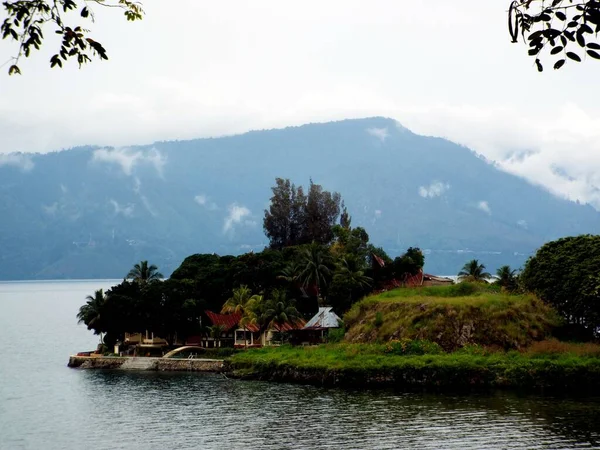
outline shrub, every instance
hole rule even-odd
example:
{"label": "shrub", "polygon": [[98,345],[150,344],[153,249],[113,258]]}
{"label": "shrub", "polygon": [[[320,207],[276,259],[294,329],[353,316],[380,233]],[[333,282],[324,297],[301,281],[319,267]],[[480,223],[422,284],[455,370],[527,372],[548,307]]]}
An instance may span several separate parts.
{"label": "shrub", "polygon": [[435,354],[439,354],[444,352],[441,346],[434,342],[423,340],[400,339],[402,340],[393,340],[388,342],[384,350],[385,353],[399,355],[414,355]]}
{"label": "shrub", "polygon": [[375,327],[380,328],[383,324],[383,314],[379,311],[378,311],[375,316],[375,318],[374,323]]}
{"label": "shrub", "polygon": [[346,331],[344,327],[334,329],[330,329],[328,334],[327,341],[330,343],[338,343],[342,341],[345,335]]}

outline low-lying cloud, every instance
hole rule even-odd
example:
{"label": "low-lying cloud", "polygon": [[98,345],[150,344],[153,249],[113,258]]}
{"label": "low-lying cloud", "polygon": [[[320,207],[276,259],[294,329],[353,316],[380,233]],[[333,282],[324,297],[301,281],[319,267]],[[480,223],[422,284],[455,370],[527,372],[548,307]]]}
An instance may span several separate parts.
{"label": "low-lying cloud", "polygon": [[420,196],[424,198],[434,198],[443,195],[446,191],[450,189],[450,184],[444,183],[438,181],[434,181],[428,186],[420,186],[418,190]]}
{"label": "low-lying cloud", "polygon": [[491,215],[491,209],[487,201],[479,201],[477,204],[477,208],[489,215]]}
{"label": "low-lying cloud", "polygon": [[120,205],[116,200],[112,199],[110,199],[110,204],[113,206],[115,215],[119,215],[120,214],[124,216],[125,217],[132,217],[134,212],[135,205],[131,204],[128,204],[124,206]]}
{"label": "low-lying cloud", "polygon": [[5,166],[13,166],[21,169],[26,172],[30,171],[34,168],[34,164],[30,155],[20,153],[0,154],[0,167]]}
{"label": "low-lying cloud", "polygon": [[369,128],[367,129],[367,133],[375,137],[381,141],[381,142],[385,142],[385,140],[389,137],[389,133],[387,128],[386,127],[382,128],[378,128],[372,127],[374,128]]}
{"label": "low-lying cloud", "polygon": [[114,149],[104,149],[95,150],[93,153],[92,161],[98,163],[98,162],[116,165],[122,170],[125,175],[130,176],[132,175],[136,166],[143,164],[147,164],[153,166],[160,177],[163,177],[163,169],[167,160],[165,156],[155,149],[144,151],[138,150],[134,151],[128,148]]}

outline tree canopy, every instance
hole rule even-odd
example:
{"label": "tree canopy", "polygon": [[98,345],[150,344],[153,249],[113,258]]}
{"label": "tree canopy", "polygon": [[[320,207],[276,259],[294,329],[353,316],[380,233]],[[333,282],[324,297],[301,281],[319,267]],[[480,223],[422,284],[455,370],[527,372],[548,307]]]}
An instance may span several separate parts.
{"label": "tree canopy", "polygon": [[600,326],[600,236],[585,235],[574,237],[568,237],[547,243],[540,248],[533,257],[528,260],[520,278],[524,287],[555,308],[565,319],[567,323],[581,325],[589,329],[594,330]]}
{"label": "tree canopy", "polygon": [[544,52],[554,59],[553,69],[560,69],[567,61],[574,62],[581,62],[586,56],[595,59],[600,59],[600,45],[596,36],[600,30],[600,1],[594,0],[515,0],[510,3],[508,15],[508,26],[512,41],[517,43],[520,37],[527,43],[529,55],[535,58],[535,63],[538,70],[542,72],[544,67],[541,59]]}
{"label": "tree canopy", "polygon": [[[340,215],[340,207],[341,197],[339,193],[326,191],[319,185],[310,180],[308,195],[304,194],[302,186],[297,187],[288,179],[276,178],[276,184],[272,189],[273,195],[270,200],[269,210],[265,210],[263,225],[265,233],[269,239],[271,248],[279,249],[285,247],[315,242],[321,244],[329,244],[334,237],[333,227]],[[349,223],[349,217],[346,211],[343,219]]]}
{"label": "tree canopy", "polygon": [[61,42],[56,52],[50,59],[50,67],[62,67],[63,63],[71,59],[76,60],[80,67],[96,58],[103,60],[108,60],[107,52],[101,43],[94,39],[92,33],[89,29],[89,24],[94,22],[94,10],[92,6],[115,8],[121,10],[128,21],[142,20],[144,12],[140,2],[128,0],[8,0],[3,2],[3,6],[6,16],[0,27],[3,39],[10,39],[16,42],[17,49],[8,70],[9,75],[21,73],[19,62],[21,57],[29,57],[34,49],[39,51],[45,38],[44,29],[51,27],[61,38]]}

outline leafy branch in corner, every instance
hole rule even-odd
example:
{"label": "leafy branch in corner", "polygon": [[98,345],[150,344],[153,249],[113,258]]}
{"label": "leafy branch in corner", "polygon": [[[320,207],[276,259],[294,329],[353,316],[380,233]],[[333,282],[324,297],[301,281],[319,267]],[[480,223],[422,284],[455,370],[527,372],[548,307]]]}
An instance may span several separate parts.
{"label": "leafy branch in corner", "polygon": [[11,64],[8,70],[9,75],[22,73],[19,67],[20,58],[30,56],[33,49],[37,50],[41,48],[44,38],[42,29],[50,23],[55,26],[55,33],[63,37],[58,52],[50,58],[50,67],[62,67],[64,62],[71,58],[75,59],[80,67],[84,64],[90,62],[92,57],[108,60],[107,52],[101,43],[90,37],[90,31],[79,24],[72,26],[67,25],[66,18],[74,17],[74,13],[78,13],[79,19],[94,22],[93,5],[121,9],[128,21],[141,20],[144,13],[141,3],[135,1],[125,0],[12,0],[1,3],[7,15],[0,27],[0,31],[3,39],[11,39],[17,42],[18,50],[16,55],[7,62]]}
{"label": "leafy branch in corner", "polygon": [[543,65],[540,58],[543,51],[548,51],[551,57],[555,58],[553,68],[560,69],[568,61],[581,62],[583,57],[588,56],[595,59],[600,59],[600,45],[597,40],[600,29],[600,1],[596,0],[581,1],[573,0],[513,0],[510,5],[508,13],[508,27],[512,42],[518,42],[520,36],[529,46],[528,55],[535,57],[535,63],[539,72],[543,71]]}

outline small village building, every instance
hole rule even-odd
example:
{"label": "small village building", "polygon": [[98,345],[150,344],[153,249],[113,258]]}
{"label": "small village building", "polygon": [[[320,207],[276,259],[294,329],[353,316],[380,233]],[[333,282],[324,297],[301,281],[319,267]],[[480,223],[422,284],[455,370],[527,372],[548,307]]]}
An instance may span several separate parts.
{"label": "small village building", "polygon": [[319,307],[319,311],[306,323],[302,329],[295,333],[296,340],[302,345],[315,344],[325,342],[330,330],[340,328],[343,323],[342,319],[334,312],[332,307]]}

